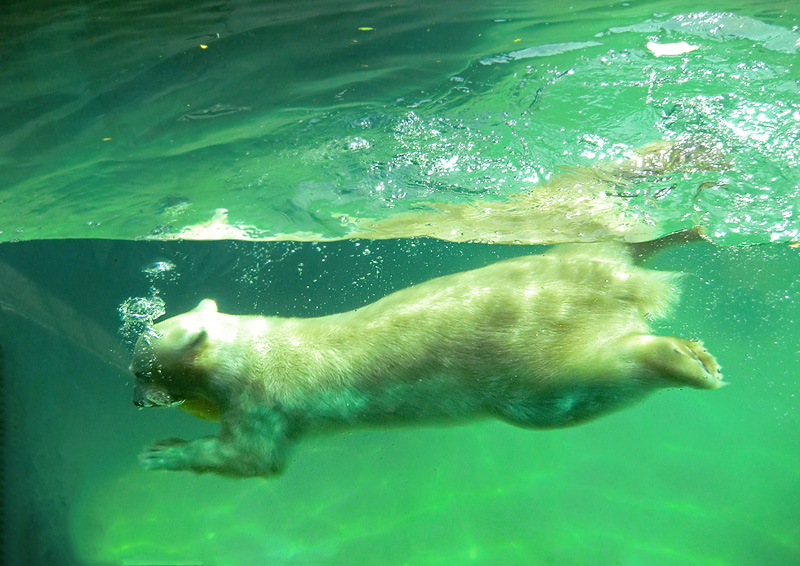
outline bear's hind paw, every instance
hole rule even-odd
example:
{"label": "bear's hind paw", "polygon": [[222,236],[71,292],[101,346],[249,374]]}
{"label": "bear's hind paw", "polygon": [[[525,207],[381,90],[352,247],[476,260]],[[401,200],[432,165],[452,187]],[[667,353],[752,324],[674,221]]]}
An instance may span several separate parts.
{"label": "bear's hind paw", "polygon": [[675,337],[647,336],[638,336],[627,341],[634,355],[644,367],[653,372],[666,382],[667,387],[690,386],[699,389],[717,389],[727,384],[722,379],[719,365],[713,355],[707,351],[702,342],[682,339]]}

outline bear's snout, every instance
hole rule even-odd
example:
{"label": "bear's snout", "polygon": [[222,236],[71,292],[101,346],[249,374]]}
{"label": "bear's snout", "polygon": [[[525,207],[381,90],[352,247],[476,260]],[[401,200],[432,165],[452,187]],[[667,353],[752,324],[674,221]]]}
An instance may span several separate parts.
{"label": "bear's snout", "polygon": [[137,407],[143,408],[146,407],[168,407],[183,403],[183,400],[177,400],[167,393],[163,391],[150,389],[146,389],[138,384],[134,386],[133,395],[133,404]]}
{"label": "bear's snout", "polygon": [[153,406],[153,403],[149,399],[143,387],[136,385],[133,390],[133,404],[137,407],[141,408],[146,407]]}

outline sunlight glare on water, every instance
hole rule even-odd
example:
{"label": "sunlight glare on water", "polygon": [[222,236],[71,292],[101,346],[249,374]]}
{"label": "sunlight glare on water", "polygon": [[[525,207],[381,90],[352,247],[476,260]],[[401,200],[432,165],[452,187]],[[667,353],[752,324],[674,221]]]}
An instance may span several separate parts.
{"label": "sunlight glare on water", "polygon": [[[181,9],[146,14],[155,34],[131,35],[127,16],[143,7],[118,10],[105,7],[59,13],[59,25],[41,25],[45,15],[18,16],[7,82],[14,83],[1,137],[8,150],[0,227],[2,240],[79,237],[129,238],[181,237],[189,225],[200,238],[331,239],[349,236],[351,228],[342,218],[382,219],[409,212],[422,203],[463,203],[475,200],[503,201],[552,177],[563,168],[613,158],[651,141],[692,137],[719,144],[730,157],[724,171],[684,171],[650,178],[625,191],[629,210],[666,231],[702,222],[721,244],[793,241],[798,238],[800,107],[796,59],[800,40],[795,13],[777,9],[759,15],[745,3],[736,11],[698,11],[696,6],[660,5],[656,13],[626,3],[611,11],[576,3],[566,15],[498,5],[456,8],[446,3],[418,11],[402,3],[387,11],[370,6],[351,12],[310,2],[236,9],[203,19]],[[691,48],[682,54],[657,56],[647,44],[682,44]],[[220,208],[232,229],[203,231]],[[126,39],[123,57],[109,59],[121,33]],[[52,39],[50,43],[35,42],[30,28]],[[109,48],[94,52],[91,41]]]}

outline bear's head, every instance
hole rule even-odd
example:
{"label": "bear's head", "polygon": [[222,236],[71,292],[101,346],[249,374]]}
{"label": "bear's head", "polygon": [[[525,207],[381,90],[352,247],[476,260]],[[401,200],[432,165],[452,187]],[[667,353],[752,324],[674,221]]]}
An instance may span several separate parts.
{"label": "bear's head", "polygon": [[218,313],[214,301],[206,299],[193,310],[158,323],[140,336],[136,344],[130,369],[135,379],[133,403],[139,407],[162,407],[177,406],[193,415],[210,420],[219,420],[219,407],[210,397],[209,373],[202,356],[209,347],[209,333],[206,327],[209,318]]}

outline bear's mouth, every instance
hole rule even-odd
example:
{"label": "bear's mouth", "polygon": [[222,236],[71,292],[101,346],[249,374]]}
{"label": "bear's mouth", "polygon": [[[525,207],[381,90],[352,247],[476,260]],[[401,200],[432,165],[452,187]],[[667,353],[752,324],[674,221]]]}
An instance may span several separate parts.
{"label": "bear's mouth", "polygon": [[145,389],[137,385],[134,387],[133,400],[134,405],[141,408],[146,407],[172,407],[180,405],[184,403],[185,399],[177,398],[162,390]]}

